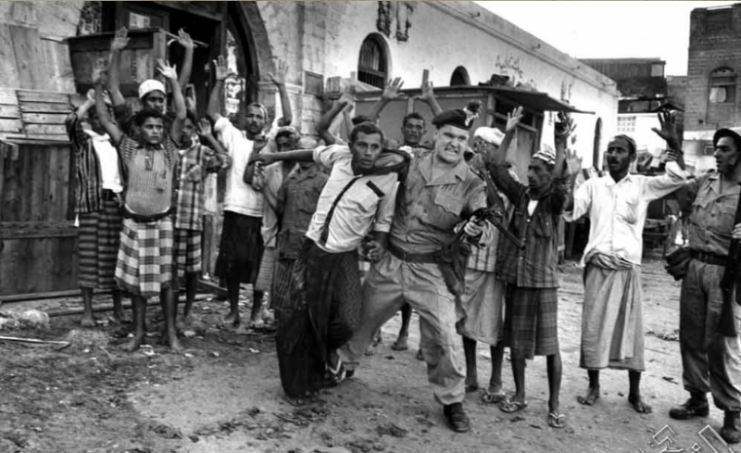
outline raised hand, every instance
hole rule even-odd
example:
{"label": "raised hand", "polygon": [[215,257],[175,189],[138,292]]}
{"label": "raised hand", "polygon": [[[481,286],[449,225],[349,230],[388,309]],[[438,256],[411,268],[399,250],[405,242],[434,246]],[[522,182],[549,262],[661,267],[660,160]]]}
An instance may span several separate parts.
{"label": "raised hand", "polygon": [[671,112],[668,111],[664,112],[658,112],[658,118],[660,123],[661,129],[652,128],[652,131],[665,140],[670,149],[681,152],[681,144],[676,124],[676,115]]}
{"label": "raised hand", "polygon": [[178,76],[176,66],[170,66],[169,63],[161,59],[157,59],[157,68],[162,75],[167,79],[177,81]]}
{"label": "raised hand", "polygon": [[196,97],[194,89],[186,89],[184,95],[184,99],[186,107],[186,110],[191,111],[195,111],[197,106],[196,103]]}
{"label": "raised hand", "polygon": [[94,63],[92,69],[91,77],[93,84],[99,84],[106,85],[108,76],[108,63],[107,59],[103,58],[98,58]]}
{"label": "raised hand", "polygon": [[572,135],[576,128],[576,125],[573,120],[568,113],[564,112],[558,112],[558,118],[555,124],[555,136],[557,140],[563,140],[565,144],[566,140],[567,142],[568,137]]}
{"label": "raised hand", "polygon": [[348,87],[348,89],[342,93],[341,97],[339,98],[338,102],[347,105],[351,105],[355,103],[355,99],[354,92],[355,92],[354,87]]}
{"label": "raised hand", "polygon": [[421,87],[421,94],[415,97],[416,99],[427,102],[431,101],[435,98],[433,86],[432,82],[428,81],[423,83]]}
{"label": "raised hand", "polygon": [[577,155],[576,150],[570,149],[565,150],[565,158],[569,174],[574,175],[581,171],[582,167],[583,158]]}
{"label": "raised hand", "polygon": [[226,59],[222,54],[216,59],[218,60],[213,60],[213,64],[215,69],[215,77],[217,81],[224,81],[229,75],[229,71],[228,64]]}
{"label": "raised hand", "polygon": [[399,76],[388,83],[383,91],[382,98],[387,100],[402,99],[406,96],[399,91],[404,83]]}
{"label": "raised hand", "polygon": [[114,38],[111,44],[111,51],[122,51],[128,45],[129,39],[127,36],[128,31],[126,27],[122,27],[115,32]]}
{"label": "raised hand", "polygon": [[275,74],[271,73],[267,73],[267,77],[277,86],[285,85],[288,70],[288,66],[286,62],[280,59],[276,59],[276,70]]}
{"label": "raised hand", "polygon": [[519,106],[512,111],[512,112],[507,114],[507,120],[505,129],[505,133],[508,133],[514,131],[521,120],[523,116],[523,107]]}
{"label": "raised hand", "polygon": [[200,135],[201,135],[205,137],[212,136],[213,132],[212,126],[209,120],[205,118],[201,118],[199,122],[198,127]]}
{"label": "raised hand", "polygon": [[193,49],[195,46],[193,41],[188,33],[186,32],[181,28],[178,32],[178,42],[180,45],[186,49]]}

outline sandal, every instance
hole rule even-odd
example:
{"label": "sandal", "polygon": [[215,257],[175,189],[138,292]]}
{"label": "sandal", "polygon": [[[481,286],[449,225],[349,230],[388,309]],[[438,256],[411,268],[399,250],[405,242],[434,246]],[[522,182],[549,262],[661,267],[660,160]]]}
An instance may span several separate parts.
{"label": "sandal", "polygon": [[522,410],[527,407],[528,403],[525,401],[513,401],[508,399],[504,399],[499,405],[500,410],[506,413],[514,413]]}
{"label": "sandal", "polygon": [[325,378],[325,388],[329,388],[334,387],[338,385],[342,382],[347,379],[347,372],[340,359],[337,364],[336,368],[333,369],[329,364],[326,365]]}
{"label": "sandal", "polygon": [[487,390],[481,395],[481,401],[486,404],[498,404],[505,400],[506,396],[505,391],[501,390],[497,392],[491,392]]}
{"label": "sandal", "polygon": [[562,413],[550,412],[548,416],[548,425],[553,428],[564,428],[566,425],[565,421],[566,415]]}

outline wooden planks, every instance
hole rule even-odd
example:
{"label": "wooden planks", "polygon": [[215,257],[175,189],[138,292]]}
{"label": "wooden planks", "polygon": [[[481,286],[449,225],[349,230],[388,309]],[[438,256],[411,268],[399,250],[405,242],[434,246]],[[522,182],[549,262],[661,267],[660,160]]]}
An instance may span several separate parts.
{"label": "wooden planks", "polygon": [[15,59],[21,88],[35,89],[46,85],[49,81],[43,80],[44,74],[43,68],[45,67],[39,46],[40,40],[38,30],[31,28],[19,26],[9,25]]}

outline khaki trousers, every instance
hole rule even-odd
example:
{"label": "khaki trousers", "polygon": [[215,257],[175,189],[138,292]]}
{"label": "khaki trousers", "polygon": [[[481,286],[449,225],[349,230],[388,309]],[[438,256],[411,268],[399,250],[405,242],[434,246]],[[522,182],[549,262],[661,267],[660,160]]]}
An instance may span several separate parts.
{"label": "khaki trousers", "polygon": [[446,405],[464,401],[465,362],[461,339],[456,332],[456,323],[463,316],[454,296],[448,290],[436,263],[406,263],[388,253],[383,259],[371,267],[363,286],[363,303],[360,326],[351,339],[340,351],[345,366],[353,370],[360,362],[376,331],[399,311],[404,303],[409,303],[419,315],[421,338],[420,345],[427,367],[429,382],[433,385],[435,398],[440,403]]}

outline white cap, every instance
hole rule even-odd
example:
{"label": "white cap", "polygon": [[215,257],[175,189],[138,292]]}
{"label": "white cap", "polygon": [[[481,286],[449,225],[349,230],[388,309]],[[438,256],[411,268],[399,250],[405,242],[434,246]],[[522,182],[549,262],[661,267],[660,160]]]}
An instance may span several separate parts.
{"label": "white cap", "polygon": [[139,99],[143,98],[150,93],[154,91],[161,91],[163,94],[166,93],[165,85],[161,82],[153,79],[150,79],[143,82],[139,85]]}
{"label": "white cap", "polygon": [[476,129],[474,134],[474,138],[480,138],[486,142],[493,145],[500,146],[503,140],[505,135],[499,129],[488,127],[480,127]]}

